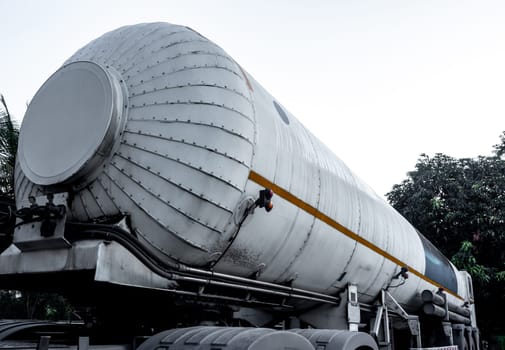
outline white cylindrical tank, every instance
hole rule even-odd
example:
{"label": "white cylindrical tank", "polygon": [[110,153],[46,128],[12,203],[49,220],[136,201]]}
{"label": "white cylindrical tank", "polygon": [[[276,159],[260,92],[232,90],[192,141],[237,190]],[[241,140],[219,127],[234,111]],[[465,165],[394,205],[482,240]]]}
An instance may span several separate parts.
{"label": "white cylindrical tank", "polygon": [[[67,191],[72,194],[72,220],[90,221],[123,213],[129,214],[134,232],[144,245],[162,256],[194,266],[212,266],[217,271],[282,283],[334,295],[349,283],[357,284],[362,301],[371,301],[405,265],[412,276],[400,287],[391,290],[401,303],[414,306],[421,302],[417,295],[422,290],[443,287],[451,293],[450,298],[461,298],[464,290],[463,280],[453,266],[422,238],[408,222],[358,178],[326,147],[309,132],[277,101],[218,46],[189,28],[165,23],[154,23],[121,27],[93,41],[74,54],[39,90],[29,106],[21,127],[16,174],[16,197],[18,205],[29,197],[47,192]],[[274,190],[275,209],[269,213],[258,209],[239,226],[244,207],[265,187]]]}

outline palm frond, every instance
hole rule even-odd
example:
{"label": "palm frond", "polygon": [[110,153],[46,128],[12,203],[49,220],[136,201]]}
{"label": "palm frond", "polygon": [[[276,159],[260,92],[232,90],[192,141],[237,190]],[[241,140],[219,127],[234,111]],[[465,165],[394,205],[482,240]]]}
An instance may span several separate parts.
{"label": "palm frond", "polygon": [[0,195],[8,196],[12,198],[14,195],[14,172],[18,142],[19,132],[18,126],[16,124],[12,119],[6,104],[4,97],[0,93]]}

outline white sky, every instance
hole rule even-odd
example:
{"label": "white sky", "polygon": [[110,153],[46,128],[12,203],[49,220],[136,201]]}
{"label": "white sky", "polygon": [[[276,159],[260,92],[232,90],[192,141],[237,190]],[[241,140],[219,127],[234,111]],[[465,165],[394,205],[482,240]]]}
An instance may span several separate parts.
{"label": "white sky", "polygon": [[17,120],[22,120],[26,105],[43,82],[76,50],[102,34],[123,25],[143,22],[164,21],[191,27],[221,46],[292,113],[324,142],[379,194],[384,194],[406,177],[406,172],[413,169],[419,154],[441,152],[457,157],[473,157],[480,154],[489,154],[505,127],[505,1],[423,0],[380,1],[376,0],[281,1],[269,0],[243,1],[239,0],[115,1],[44,1],[0,0],[0,93],[4,94],[10,110]]}

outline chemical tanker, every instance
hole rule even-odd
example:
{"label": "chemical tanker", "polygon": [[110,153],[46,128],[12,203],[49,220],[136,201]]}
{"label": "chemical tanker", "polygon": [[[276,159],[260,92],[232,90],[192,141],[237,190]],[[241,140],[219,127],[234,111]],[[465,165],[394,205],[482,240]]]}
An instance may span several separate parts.
{"label": "chemical tanker", "polygon": [[66,296],[82,313],[92,344],[101,339],[146,339],[141,349],[386,349],[444,345],[449,349],[479,349],[479,343],[470,276],[458,270],[406,220],[377,195],[221,48],[190,28],[160,22],[121,27],[98,38],[77,51],[40,88],[29,105],[21,127],[15,175],[16,219],[12,245],[0,256],[0,287],[56,291]]}

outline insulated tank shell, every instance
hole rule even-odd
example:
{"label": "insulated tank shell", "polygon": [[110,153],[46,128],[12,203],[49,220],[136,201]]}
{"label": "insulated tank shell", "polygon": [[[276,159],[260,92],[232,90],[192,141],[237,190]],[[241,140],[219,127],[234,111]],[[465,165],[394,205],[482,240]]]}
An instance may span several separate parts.
{"label": "insulated tank shell", "polygon": [[[461,298],[465,287],[461,276],[447,260],[439,255],[427,259],[425,242],[409,223],[365,184],[339,159],[217,45],[187,27],[162,23],[151,23],[123,27],[106,34],[80,49],[42,86],[31,102],[21,128],[16,174],[16,197],[18,206],[30,196],[53,191],[69,191],[72,196],[71,220],[88,221],[128,213],[134,233],[145,246],[160,256],[194,266],[212,266],[215,271],[256,278],[330,294],[339,293],[349,283],[357,284],[361,300],[370,302],[404,265],[414,272],[404,285],[391,291],[400,302],[413,308],[420,305],[419,292],[443,286],[451,291],[450,298]],[[274,210],[268,213],[258,208],[241,223],[244,208],[257,198],[259,189],[274,188]],[[448,279],[425,275],[428,266],[443,266]],[[42,135],[46,136],[43,144],[36,140]]]}

